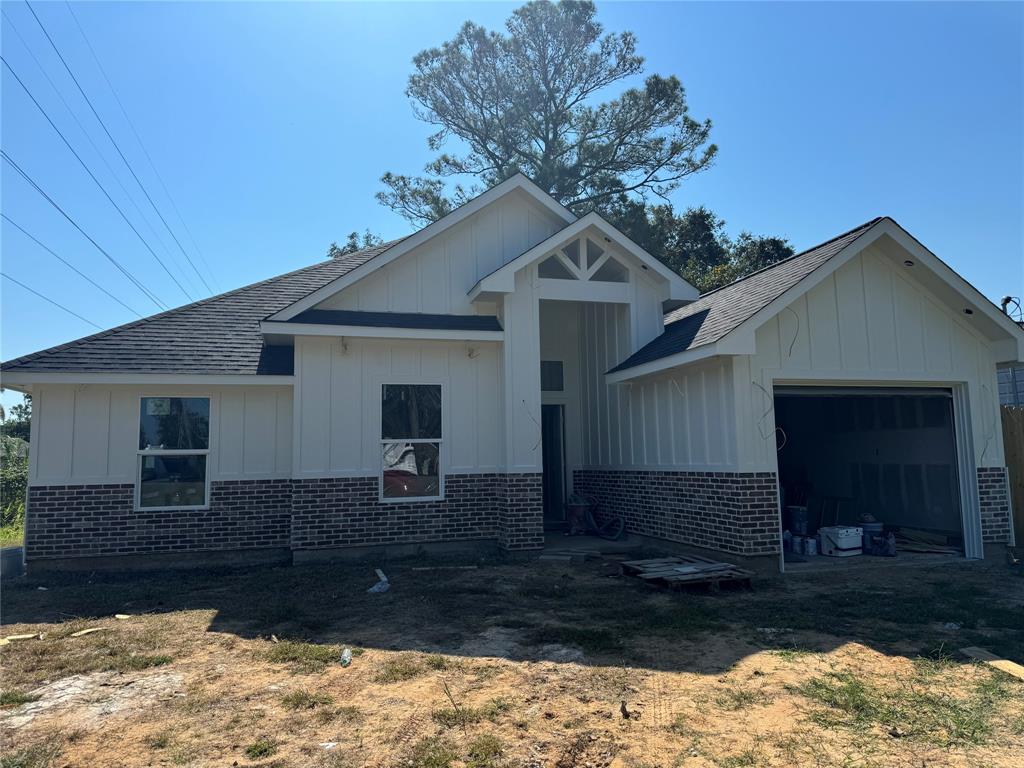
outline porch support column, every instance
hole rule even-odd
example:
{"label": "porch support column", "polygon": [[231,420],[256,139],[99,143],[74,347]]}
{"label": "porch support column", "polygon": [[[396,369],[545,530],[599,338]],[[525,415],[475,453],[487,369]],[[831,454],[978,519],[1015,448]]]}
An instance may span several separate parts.
{"label": "porch support column", "polygon": [[539,304],[534,287],[535,267],[531,265],[515,274],[515,291],[504,296],[501,318],[505,336],[503,345],[505,461],[506,481],[498,524],[499,546],[508,550],[527,550],[543,548],[543,517],[542,474],[540,364]]}

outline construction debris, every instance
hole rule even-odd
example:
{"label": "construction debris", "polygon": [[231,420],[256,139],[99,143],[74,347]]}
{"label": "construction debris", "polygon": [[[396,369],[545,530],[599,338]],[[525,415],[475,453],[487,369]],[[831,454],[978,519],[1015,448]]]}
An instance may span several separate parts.
{"label": "construction debris", "polygon": [[960,548],[949,545],[946,535],[932,532],[909,528],[902,528],[895,533],[896,548],[898,552],[910,552],[959,555],[963,553]]}
{"label": "construction debris", "polygon": [[713,590],[717,590],[722,582],[734,582],[749,586],[754,573],[729,563],[719,562],[693,555],[681,556],[629,561],[621,562],[623,573],[654,583],[672,587],[685,586],[696,584],[706,584]]}
{"label": "construction debris", "polygon": [[99,632],[107,630],[105,627],[94,627],[77,631],[71,634],[70,637],[75,638],[80,637]]}
{"label": "construction debris", "polygon": [[34,639],[41,639],[42,637],[41,633],[32,633],[26,634],[13,635],[0,639],[0,645],[6,645],[12,642],[24,641]]}
{"label": "construction debris", "polygon": [[369,588],[366,592],[373,593],[382,593],[388,591],[390,584],[388,578],[381,569],[375,569],[375,572],[378,578],[378,582]]}
{"label": "construction debris", "polygon": [[1000,657],[983,648],[977,647],[968,647],[960,649],[960,653],[967,657],[984,663],[992,667],[1019,679],[1024,681],[1024,667],[1014,662]]}

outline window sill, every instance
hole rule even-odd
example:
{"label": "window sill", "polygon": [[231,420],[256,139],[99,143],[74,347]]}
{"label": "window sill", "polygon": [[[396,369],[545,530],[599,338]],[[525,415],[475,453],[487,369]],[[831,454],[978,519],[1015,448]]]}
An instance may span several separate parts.
{"label": "window sill", "polygon": [[145,507],[135,506],[133,512],[164,512],[187,511],[209,511],[212,507],[208,505],[190,506],[175,506],[153,507]]}
{"label": "window sill", "polygon": [[404,497],[379,497],[379,502],[385,504],[419,503],[426,502],[435,502],[444,501],[444,495],[436,496]]}

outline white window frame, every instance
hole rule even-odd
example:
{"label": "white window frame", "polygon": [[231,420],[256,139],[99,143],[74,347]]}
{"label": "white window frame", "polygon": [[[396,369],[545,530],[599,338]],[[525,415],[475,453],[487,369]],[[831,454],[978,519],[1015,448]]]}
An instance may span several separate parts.
{"label": "white window frame", "polygon": [[[211,474],[210,461],[210,444],[213,438],[213,409],[214,398],[208,393],[147,394],[138,395],[136,412],[137,418],[135,436],[137,442],[141,425],[142,400],[152,398],[183,399],[188,398],[209,400],[209,431],[206,449],[150,449],[136,448],[135,484],[133,498],[134,512],[188,511],[205,510],[210,509]],[[206,463],[204,497],[205,504],[197,505],[146,507],[141,506],[141,478],[143,459],[147,456],[192,456],[202,454]]]}
{"label": "white window frame", "polygon": [[[446,466],[443,436],[447,433],[445,383],[438,381],[433,381],[389,379],[379,382],[377,393],[377,429],[379,434],[383,426],[383,387],[388,386],[439,386],[441,391],[441,438],[391,439],[380,438],[377,462],[378,474],[378,500],[385,504],[394,504],[443,501],[445,497],[445,482]],[[384,446],[397,443],[413,444],[422,443],[436,443],[438,447],[438,495],[434,496],[384,497],[384,475],[383,454]]]}

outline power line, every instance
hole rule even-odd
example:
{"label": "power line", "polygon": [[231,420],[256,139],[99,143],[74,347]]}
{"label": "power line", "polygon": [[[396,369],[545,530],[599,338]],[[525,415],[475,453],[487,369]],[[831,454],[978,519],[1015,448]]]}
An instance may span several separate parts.
{"label": "power line", "polygon": [[198,271],[183,247],[129,162],[71,69],[43,24],[29,2],[25,0],[27,6],[82,96],[132,176],[188,262],[189,262],[198,275]]}
{"label": "power line", "polygon": [[132,230],[172,280],[186,296],[191,303],[194,299],[141,234],[116,202],[49,116],[45,110],[3,56],[0,54],[0,59],[37,108],[96,184]]}
{"label": "power line", "polygon": [[121,273],[162,310],[168,309],[166,305],[131,273],[104,249],[57,203],[13,160],[5,150],[0,149],[0,156],[12,166],[21,176],[25,180],[60,213],[114,265]]}
{"label": "power line", "polygon": [[128,190],[117,173],[113,170],[104,153],[100,151],[91,134],[85,127],[65,98],[62,93],[19,30],[11,17],[0,7],[0,13],[16,36],[78,127],[118,186],[145,224],[149,231],[157,240],[164,252],[170,256],[170,252],[165,243],[137,202],[135,198]]}
{"label": "power line", "polygon": [[[212,280],[215,280],[212,270],[181,213],[177,206],[175,201],[154,162],[133,122],[129,116],[87,35],[69,1],[65,0],[65,4],[97,66],[108,86],[124,118],[131,130],[149,165],[160,184],[173,209]],[[203,278],[197,269],[196,273],[209,291],[210,287]],[[196,265],[192,264],[194,270]]]}
{"label": "power line", "polygon": [[47,302],[57,307],[101,331],[104,329],[101,326],[95,323],[52,299],[51,299],[5,273],[0,272],[0,275]]}
{"label": "power line", "polygon": [[128,305],[101,285],[82,272],[67,260],[51,249],[14,221],[4,213],[0,212],[1,217],[40,247],[52,255],[85,280],[138,317],[143,317],[139,312]]}

